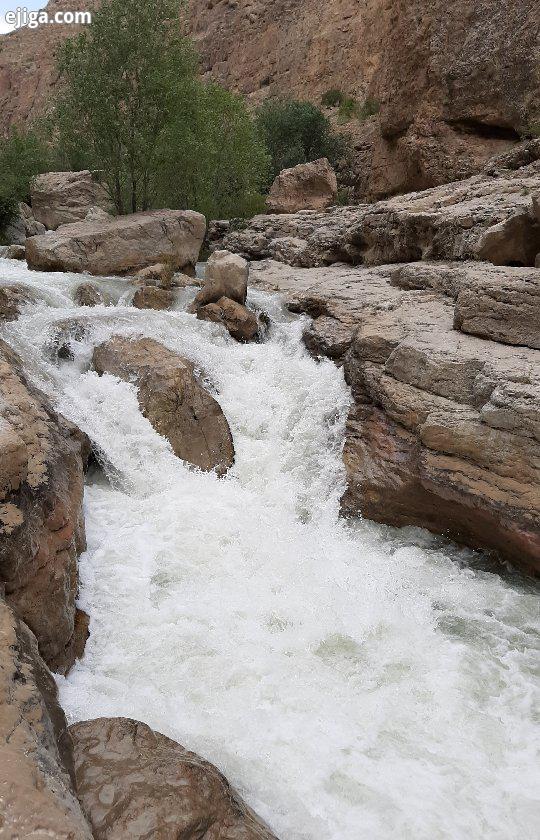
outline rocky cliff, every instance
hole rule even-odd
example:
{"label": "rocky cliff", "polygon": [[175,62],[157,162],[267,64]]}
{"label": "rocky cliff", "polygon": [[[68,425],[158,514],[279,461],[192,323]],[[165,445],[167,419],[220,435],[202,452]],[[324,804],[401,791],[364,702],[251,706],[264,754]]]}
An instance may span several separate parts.
{"label": "rocky cliff", "polygon": [[[319,101],[326,89],[337,88],[361,102],[369,97],[380,103],[380,115],[360,124],[357,120],[348,127],[355,145],[355,163],[350,178],[358,197],[374,198],[413,189],[420,189],[474,174],[492,154],[509,147],[540,118],[540,8],[535,0],[512,0],[502,5],[499,0],[347,0],[275,0],[271,4],[258,0],[191,0],[187,16],[188,26],[200,50],[202,73],[247,96],[254,104],[269,96],[285,95]],[[60,42],[74,32],[73,27],[53,25],[0,37],[0,128],[35,118],[42,112],[58,81],[54,68],[54,53]],[[50,9],[79,8],[75,0],[51,0]]]}

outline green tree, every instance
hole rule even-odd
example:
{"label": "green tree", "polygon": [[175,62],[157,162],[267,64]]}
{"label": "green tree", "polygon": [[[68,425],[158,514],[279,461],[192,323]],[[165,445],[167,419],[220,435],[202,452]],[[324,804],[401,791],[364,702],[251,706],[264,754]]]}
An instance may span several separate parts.
{"label": "green tree", "polygon": [[311,103],[292,100],[269,100],[261,106],[257,115],[257,123],[271,156],[272,176],[277,175],[282,169],[326,157],[334,164],[346,153],[346,142],[342,136],[334,132],[328,119],[321,110]]}
{"label": "green tree", "polygon": [[105,183],[119,213],[146,209],[152,204],[152,179],[161,135],[179,106],[194,93],[196,58],[190,42],[181,35],[178,0],[104,0],[89,26],[77,37],[66,42],[59,53],[59,69],[65,84],[55,115],[60,154],[66,165],[76,168],[82,165],[103,170]]}
{"label": "green tree", "polygon": [[38,130],[22,131],[15,129],[6,138],[0,139],[0,232],[16,216],[18,203],[22,201],[28,202],[30,197],[30,184],[35,175],[47,171],[50,167],[50,157],[48,149]]}

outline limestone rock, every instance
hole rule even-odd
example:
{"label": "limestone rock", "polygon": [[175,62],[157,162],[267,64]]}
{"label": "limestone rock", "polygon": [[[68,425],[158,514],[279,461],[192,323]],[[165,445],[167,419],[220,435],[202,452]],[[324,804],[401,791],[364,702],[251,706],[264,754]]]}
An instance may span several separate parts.
{"label": "limestone rock", "polygon": [[53,410],[47,398],[30,385],[22,371],[20,360],[6,344],[0,342],[0,583],[4,586],[6,600],[36,635],[42,657],[52,669],[65,672],[74,661],[73,644],[75,617],[75,602],[78,586],[77,557],[86,546],[82,507],[83,491],[83,455],[87,442],[85,436]]}
{"label": "limestone rock", "polygon": [[95,206],[106,210],[110,209],[110,201],[104,187],[95,180],[91,172],[87,170],[77,172],[50,172],[39,175],[35,178],[31,186],[31,199],[33,215],[37,221],[42,223],[48,230],[56,230],[59,226],[84,220],[89,210]]}
{"label": "limestone rock", "polygon": [[335,172],[326,157],[312,162],[298,165],[282,171],[273,182],[266,204],[269,213],[293,213],[303,210],[322,210],[336,203],[338,190],[337,181]]}
{"label": "limestone rock", "polygon": [[84,272],[96,275],[132,274],[144,267],[159,262],[170,262],[174,269],[186,269],[196,264],[205,232],[205,220],[203,216],[191,211],[161,210],[118,217],[98,222],[80,222],[63,226],[42,236],[32,237],[27,240],[27,261],[30,268],[47,271],[57,271]]}
{"label": "limestone rock", "polygon": [[165,310],[169,308],[174,301],[174,296],[172,290],[161,288],[154,286],[142,286],[136,290],[133,299],[133,306],[140,309],[146,309]]}
{"label": "limestone rock", "polygon": [[220,298],[225,297],[244,305],[246,301],[249,271],[248,263],[242,257],[224,250],[215,250],[207,261],[205,275],[205,281],[201,290],[195,298],[193,306],[196,308],[211,303],[216,303]]}
{"label": "limestone rock", "polygon": [[0,322],[16,320],[22,307],[32,299],[30,291],[24,287],[18,286],[0,286]]}
{"label": "limestone rock", "polygon": [[92,826],[95,840],[130,840],[143,836],[163,840],[178,838],[188,840],[276,840],[270,830],[241,799],[224,777],[213,765],[142,723],[124,718],[103,718],[75,724],[69,728],[74,744],[75,767],[79,797]]}
{"label": "limestone rock", "polygon": [[160,434],[167,438],[178,457],[205,471],[215,470],[222,476],[234,463],[234,447],[228,423],[218,403],[197,381],[192,363],[184,359],[152,339],[131,340],[120,337],[115,337],[94,349],[93,361],[94,367],[100,374],[107,373],[137,384],[140,409]]}
{"label": "limestone rock", "polygon": [[234,339],[241,342],[248,342],[254,340],[257,336],[259,328],[257,317],[251,310],[235,301],[222,297],[216,303],[212,303],[199,307],[196,314],[198,319],[222,324]]}
{"label": "limestone rock", "polygon": [[56,683],[39,655],[35,637],[0,598],[0,789],[1,813],[0,835],[4,838],[54,837],[60,840],[92,840],[92,832],[83,814],[74,790],[75,783],[71,740],[64,715],[58,703]]}
{"label": "limestone rock", "polygon": [[98,287],[93,284],[88,282],[79,285],[74,292],[74,299],[76,304],[80,306],[92,307],[100,305],[109,305],[110,302],[108,298]]}
{"label": "limestone rock", "polygon": [[[490,549],[524,569],[540,571],[540,351],[538,347],[535,269],[501,268],[479,263],[428,264],[370,267],[336,266],[304,270],[268,261],[251,264],[250,283],[258,288],[280,290],[292,310],[309,314],[314,320],[305,338],[312,353],[329,356],[342,364],[355,400],[348,422],[344,456],[349,486],[343,500],[343,511],[398,526],[414,524],[451,537],[474,548]],[[466,322],[493,338],[529,341],[532,347],[514,347],[454,330],[455,298]]]}

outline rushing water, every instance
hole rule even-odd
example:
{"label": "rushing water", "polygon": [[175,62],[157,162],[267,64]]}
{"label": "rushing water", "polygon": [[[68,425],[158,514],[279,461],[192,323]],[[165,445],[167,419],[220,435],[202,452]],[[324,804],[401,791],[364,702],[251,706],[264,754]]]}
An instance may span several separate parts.
{"label": "rushing water", "polygon": [[[271,332],[264,344],[239,346],[215,326],[184,313],[185,292],[172,312],[139,311],[129,306],[130,286],[123,280],[100,281],[119,303],[113,308],[76,309],[71,296],[81,276],[30,272],[20,264],[0,259],[0,280],[30,284],[41,299],[1,333],[23,357],[35,382],[52,396],[58,408],[88,433],[99,451],[104,471],[91,474],[85,496],[88,550],[81,558],[81,605],[91,615],[91,635],[84,658],[60,684],[62,701],[71,720],[114,714],[138,718],[213,761],[284,840],[530,840],[537,835],[539,778],[534,710],[537,702],[538,603],[531,585],[517,577],[504,579],[481,568],[473,555],[413,529],[397,531],[361,521],[349,526],[337,517],[344,479],[341,454],[349,393],[335,365],[310,359],[300,344],[303,322],[284,313],[277,298],[253,293],[253,300],[273,318]],[[100,378],[89,369],[92,347],[114,334],[151,336],[194,361],[222,406],[234,434],[237,462],[225,480],[188,469],[140,414],[134,387],[107,375]],[[57,324],[75,316],[83,325],[72,342],[73,361],[57,362],[51,349]]]}

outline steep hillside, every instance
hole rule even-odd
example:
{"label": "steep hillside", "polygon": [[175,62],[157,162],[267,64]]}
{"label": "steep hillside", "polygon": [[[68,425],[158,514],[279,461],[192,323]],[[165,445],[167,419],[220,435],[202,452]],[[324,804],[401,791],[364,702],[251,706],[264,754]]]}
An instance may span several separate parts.
{"label": "steep hillside", "polygon": [[[187,24],[197,43],[204,74],[248,96],[254,104],[271,95],[286,95],[318,101],[328,88],[337,88],[361,102],[368,96],[380,102],[380,115],[362,124],[355,120],[348,128],[354,140],[356,163],[350,179],[358,197],[375,197],[443,183],[476,172],[490,156],[513,145],[530,124],[540,119],[540,8],[537,0],[439,0],[333,0],[191,0]],[[54,70],[54,51],[61,40],[73,32],[73,27],[51,26],[0,37],[0,128],[38,116],[57,81]],[[48,8],[80,8],[78,0],[52,0]]]}

